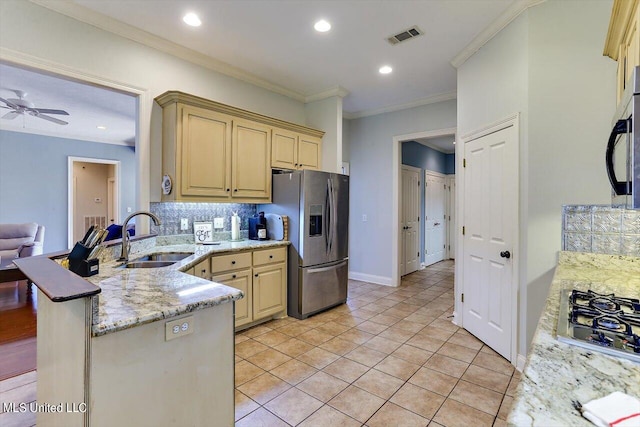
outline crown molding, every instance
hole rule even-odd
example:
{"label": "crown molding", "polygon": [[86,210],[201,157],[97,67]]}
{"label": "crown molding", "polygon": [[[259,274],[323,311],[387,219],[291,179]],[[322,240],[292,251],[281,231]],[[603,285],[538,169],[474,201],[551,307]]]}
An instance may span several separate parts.
{"label": "crown molding", "polygon": [[134,27],[67,0],[52,1],[48,0],[28,0],[33,3],[98,28],[179,58],[206,68],[251,84],[288,97],[301,102],[305,102],[305,95],[273,83],[221,61],[201,53]]}
{"label": "crown molding", "polygon": [[175,103],[180,103],[198,107],[214,111],[238,118],[249,120],[284,129],[317,137],[322,138],[325,132],[315,129],[293,123],[267,116],[200,97],[178,91],[168,91],[155,98],[155,101],[162,107]]}
{"label": "crown molding", "polygon": [[343,98],[347,96],[350,92],[341,86],[337,86],[333,88],[316,94],[310,95],[306,97],[304,102],[307,103],[313,102],[333,97],[338,97]]}
{"label": "crown molding", "polygon": [[458,68],[463,64],[497,34],[512,22],[522,13],[531,7],[547,1],[545,0],[517,0],[512,5],[505,10],[502,14],[480,33],[460,52],[454,57],[450,63],[454,68]]}
{"label": "crown molding", "polygon": [[431,96],[409,103],[402,104],[371,110],[364,110],[352,113],[344,112],[342,116],[346,119],[354,119],[402,110],[436,103],[456,99],[457,97],[457,91],[452,91]]}

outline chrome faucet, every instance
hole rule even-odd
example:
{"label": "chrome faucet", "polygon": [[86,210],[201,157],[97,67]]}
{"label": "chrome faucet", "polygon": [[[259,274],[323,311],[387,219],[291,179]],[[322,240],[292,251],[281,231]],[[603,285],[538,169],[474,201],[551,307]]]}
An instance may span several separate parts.
{"label": "chrome faucet", "polygon": [[124,221],[122,227],[122,248],[120,257],[118,261],[128,262],[129,253],[130,247],[130,236],[127,227],[128,222],[134,217],[140,215],[144,215],[148,216],[153,220],[155,225],[157,226],[161,225],[161,221],[155,214],[145,211],[137,211],[128,216]]}

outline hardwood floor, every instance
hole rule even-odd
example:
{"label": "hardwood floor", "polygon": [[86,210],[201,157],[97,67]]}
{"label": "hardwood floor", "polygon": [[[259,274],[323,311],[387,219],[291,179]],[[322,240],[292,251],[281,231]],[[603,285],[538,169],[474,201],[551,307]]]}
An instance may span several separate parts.
{"label": "hardwood floor", "polygon": [[3,363],[0,367],[0,381],[18,375],[34,370],[36,366],[36,343],[37,291],[29,292],[26,281],[0,283],[0,359]]}

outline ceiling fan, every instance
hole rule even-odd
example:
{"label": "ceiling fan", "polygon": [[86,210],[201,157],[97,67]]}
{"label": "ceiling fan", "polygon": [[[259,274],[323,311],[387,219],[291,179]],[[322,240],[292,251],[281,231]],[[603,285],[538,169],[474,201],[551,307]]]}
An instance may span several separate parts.
{"label": "ceiling fan", "polygon": [[39,108],[35,108],[35,105],[30,101],[25,99],[27,93],[21,90],[13,90],[18,98],[10,98],[8,99],[0,98],[0,101],[6,104],[6,106],[0,105],[0,108],[10,109],[11,111],[3,115],[2,119],[12,120],[21,115],[27,114],[61,125],[67,125],[68,122],[50,116],[47,114],[62,115],[69,115],[69,113],[63,110]]}

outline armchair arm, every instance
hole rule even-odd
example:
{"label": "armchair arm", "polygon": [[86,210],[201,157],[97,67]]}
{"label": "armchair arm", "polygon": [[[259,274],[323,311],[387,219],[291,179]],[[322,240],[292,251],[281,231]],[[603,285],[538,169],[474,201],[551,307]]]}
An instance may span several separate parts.
{"label": "armchair arm", "polygon": [[31,256],[40,255],[43,253],[43,246],[42,242],[30,242],[21,245],[17,250],[18,254],[18,258],[22,258]]}

